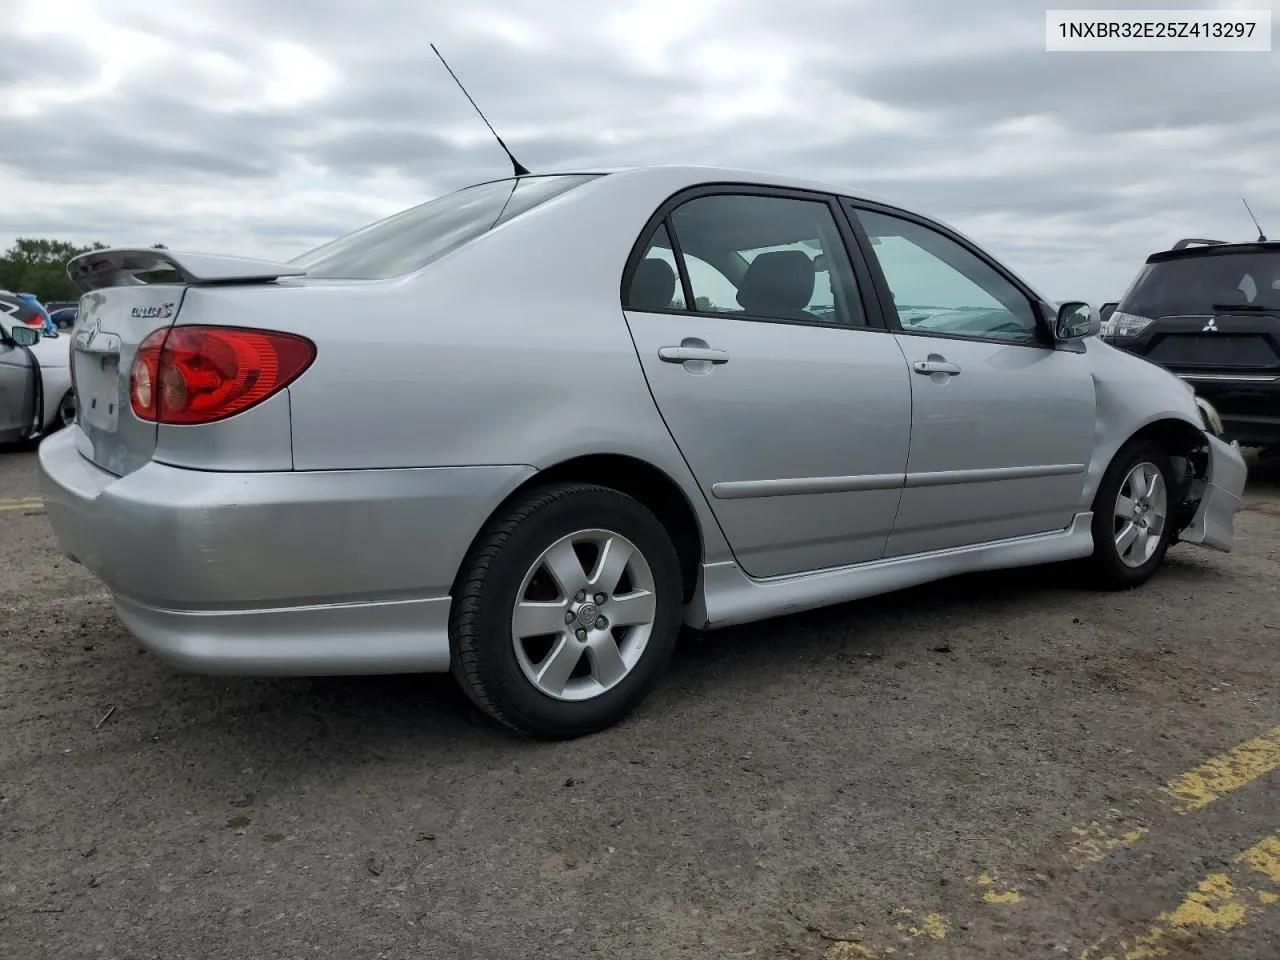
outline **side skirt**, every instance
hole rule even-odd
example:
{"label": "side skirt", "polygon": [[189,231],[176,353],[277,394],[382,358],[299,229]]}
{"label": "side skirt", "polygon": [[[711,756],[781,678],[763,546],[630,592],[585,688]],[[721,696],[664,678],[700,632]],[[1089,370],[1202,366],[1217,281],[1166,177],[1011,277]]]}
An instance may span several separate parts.
{"label": "side skirt", "polygon": [[1066,529],[1056,532],[812,572],[765,579],[750,579],[734,561],[702,565],[698,594],[686,608],[684,623],[696,629],[715,629],[798,612],[877,595],[960,574],[1057,562],[1089,556],[1093,551],[1091,528],[1093,512],[1080,512]]}

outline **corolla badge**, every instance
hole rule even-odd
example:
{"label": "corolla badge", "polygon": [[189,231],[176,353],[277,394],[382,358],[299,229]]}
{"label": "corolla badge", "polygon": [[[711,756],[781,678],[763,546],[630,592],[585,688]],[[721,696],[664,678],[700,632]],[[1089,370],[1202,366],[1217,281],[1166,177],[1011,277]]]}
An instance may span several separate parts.
{"label": "corolla badge", "polygon": [[1205,326],[1203,327],[1201,332],[1219,332],[1219,328],[1216,325],[1215,318],[1210,318]]}
{"label": "corolla badge", "polygon": [[158,305],[148,306],[134,306],[129,313],[132,318],[154,319],[167,319],[173,317],[174,303],[166,302]]}

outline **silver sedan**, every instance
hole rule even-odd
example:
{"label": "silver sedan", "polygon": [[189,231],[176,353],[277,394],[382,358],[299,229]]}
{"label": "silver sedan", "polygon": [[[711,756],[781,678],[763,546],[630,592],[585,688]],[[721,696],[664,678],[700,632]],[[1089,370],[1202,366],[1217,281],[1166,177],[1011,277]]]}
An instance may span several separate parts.
{"label": "silver sedan", "polygon": [[[283,264],[140,248],[94,251],[72,260],[67,271],[86,293],[72,337],[78,422],[39,447],[46,511],[63,549],[103,580],[125,625],[153,652],[182,669],[245,675],[452,671],[477,705],[514,730],[550,739],[583,735],[622,720],[659,681],[682,624],[704,630],[831,604],[971,571],[1075,560],[1104,588],[1133,588],[1152,576],[1175,540],[1228,550],[1246,475],[1239,449],[1217,438],[1213,414],[1179,378],[1098,340],[1098,313],[1082,301],[1054,305],[970,240],[936,221],[833,185],[717,168],[660,167],[519,177],[475,185],[415,207]],[[368,335],[370,313],[394,323],[394,338]]]}

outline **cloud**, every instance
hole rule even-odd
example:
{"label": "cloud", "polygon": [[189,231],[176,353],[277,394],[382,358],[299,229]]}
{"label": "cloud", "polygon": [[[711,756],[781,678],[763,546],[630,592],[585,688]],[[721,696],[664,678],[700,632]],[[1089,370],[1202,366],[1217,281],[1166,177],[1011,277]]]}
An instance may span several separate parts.
{"label": "cloud", "polygon": [[[1251,236],[1239,197],[1250,196],[1263,222],[1280,221],[1280,123],[1270,105],[1280,68],[1268,54],[1046,54],[1043,9],[1014,0],[896,0],[891,4],[860,0],[648,0],[612,6],[581,0],[477,0],[449,5],[347,0],[192,0],[158,9],[151,0],[18,0],[0,25],[0,246],[22,234],[288,257],[371,220],[460,185],[508,173],[507,161],[428,48],[435,41],[522,162],[536,170],[667,162],[721,163],[833,180],[911,206],[958,226],[1054,297],[1114,298],[1149,253],[1184,235]],[[1130,6],[1158,8],[1207,4],[1131,0]]]}

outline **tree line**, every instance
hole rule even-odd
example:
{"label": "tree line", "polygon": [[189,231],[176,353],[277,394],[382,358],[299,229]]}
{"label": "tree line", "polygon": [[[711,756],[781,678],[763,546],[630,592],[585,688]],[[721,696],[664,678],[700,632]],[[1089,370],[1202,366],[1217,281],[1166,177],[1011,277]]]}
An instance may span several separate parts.
{"label": "tree line", "polygon": [[[82,253],[108,248],[106,244],[97,241],[85,247],[57,239],[20,237],[0,256],[0,290],[33,294],[43,302],[63,300],[79,300],[80,292],[66,275],[66,266],[69,260]],[[163,243],[153,244],[154,249],[167,249]]]}

